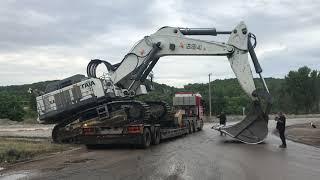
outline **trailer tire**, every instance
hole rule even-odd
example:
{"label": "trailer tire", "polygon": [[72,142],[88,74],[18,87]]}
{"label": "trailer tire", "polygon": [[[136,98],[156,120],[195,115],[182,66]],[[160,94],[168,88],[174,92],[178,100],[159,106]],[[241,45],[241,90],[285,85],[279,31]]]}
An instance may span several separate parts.
{"label": "trailer tire", "polygon": [[97,145],[95,144],[87,144],[85,145],[87,149],[97,149]]}
{"label": "trailer tire", "polygon": [[59,128],[61,128],[57,125],[55,125],[52,131],[52,139],[54,143],[61,144],[62,142],[60,138],[59,137]]}
{"label": "trailer tire", "polygon": [[200,121],[200,127],[197,129],[200,131],[203,129],[204,123],[202,119]]}
{"label": "trailer tire", "polygon": [[188,134],[191,134],[193,132],[192,129],[192,125],[190,121],[188,121],[188,130],[189,128]]}
{"label": "trailer tire", "polygon": [[148,128],[144,128],[143,134],[142,137],[141,148],[148,148],[150,146],[151,142],[151,134],[149,129]]}
{"label": "trailer tire", "polygon": [[160,132],[160,128],[158,127],[156,127],[152,136],[152,144],[155,145],[159,144],[160,142],[161,136]]}
{"label": "trailer tire", "polygon": [[195,121],[192,121],[192,132],[195,133],[196,132],[196,128]]}

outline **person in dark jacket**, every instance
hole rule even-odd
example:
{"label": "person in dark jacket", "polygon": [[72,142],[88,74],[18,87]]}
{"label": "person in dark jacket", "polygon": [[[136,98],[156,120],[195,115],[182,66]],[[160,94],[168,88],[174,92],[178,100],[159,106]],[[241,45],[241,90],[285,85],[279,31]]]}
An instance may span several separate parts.
{"label": "person in dark jacket", "polygon": [[[221,112],[220,115],[216,116],[219,118],[219,122],[222,127],[222,125],[225,126],[226,124],[226,119],[227,121],[226,116],[224,112]],[[221,135],[226,135],[226,134],[220,131],[220,135],[223,136]]]}
{"label": "person in dark jacket", "polygon": [[275,119],[277,122],[276,128],[279,132],[280,138],[282,142],[282,145],[278,146],[281,148],[285,148],[288,146],[286,145],[285,132],[286,119],[285,115],[281,112],[279,112],[277,117]]}

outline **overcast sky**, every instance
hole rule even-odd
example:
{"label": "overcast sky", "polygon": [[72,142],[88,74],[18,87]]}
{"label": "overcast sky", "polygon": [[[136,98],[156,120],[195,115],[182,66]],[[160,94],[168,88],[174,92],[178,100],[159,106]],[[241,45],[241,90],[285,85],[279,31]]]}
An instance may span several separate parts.
{"label": "overcast sky", "polygon": [[[24,84],[47,80],[60,79],[79,73],[86,74],[86,65],[91,59],[100,58],[116,63],[121,61],[123,57],[138,40],[153,33],[163,26],[192,27],[214,27],[218,30],[231,30],[241,21],[245,21],[249,30],[257,36],[258,44],[256,49],[265,77],[283,77],[290,71],[305,65],[320,70],[320,12],[320,1],[297,0],[293,1],[265,0],[256,1],[252,0],[243,1],[213,0],[182,1],[178,0],[167,1],[163,0],[127,1],[115,0],[111,1],[63,0],[46,1],[40,0],[0,0],[0,85]],[[185,83],[208,82],[208,73],[213,73],[213,79],[221,79],[234,77],[233,73],[226,57],[165,57],[160,59],[154,70],[156,82],[163,83],[179,87]],[[209,39],[215,40],[216,36]]]}

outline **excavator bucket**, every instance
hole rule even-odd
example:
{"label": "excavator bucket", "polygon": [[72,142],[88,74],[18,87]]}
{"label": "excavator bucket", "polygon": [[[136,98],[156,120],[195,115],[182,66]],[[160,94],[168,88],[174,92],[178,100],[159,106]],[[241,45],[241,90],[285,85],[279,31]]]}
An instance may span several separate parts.
{"label": "excavator bucket", "polygon": [[[250,110],[245,119],[235,124],[227,126],[218,126],[214,127],[214,129],[224,133],[244,143],[249,144],[257,144],[263,142],[267,136],[268,132],[268,114],[270,111],[272,103],[272,98],[268,92],[260,89],[258,89],[253,92],[254,96],[258,97],[258,100],[254,101],[253,102],[250,108]],[[261,104],[262,103],[262,98],[266,104],[264,111]]]}
{"label": "excavator bucket", "polygon": [[263,141],[267,137],[268,131],[268,119],[264,114],[262,110],[261,105],[257,102],[253,102],[252,106],[250,111],[245,118],[245,119],[236,124],[228,126],[219,126],[215,127],[215,129],[224,133],[242,142],[249,144],[257,144]]}

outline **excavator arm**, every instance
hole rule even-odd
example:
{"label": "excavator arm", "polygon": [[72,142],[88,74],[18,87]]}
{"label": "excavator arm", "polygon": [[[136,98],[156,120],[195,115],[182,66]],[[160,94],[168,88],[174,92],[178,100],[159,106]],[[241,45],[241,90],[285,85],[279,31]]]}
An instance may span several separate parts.
{"label": "excavator arm", "polygon": [[[232,69],[236,76],[242,88],[252,101],[252,107],[246,118],[242,121],[232,126],[220,127],[215,128],[245,143],[254,144],[261,142],[266,138],[268,131],[267,125],[268,123],[268,115],[271,105],[271,97],[265,82],[261,74],[262,70],[260,66],[254,51],[254,46],[251,42],[251,37],[255,38],[253,34],[249,33],[245,24],[242,22],[231,31],[217,31],[213,28],[207,29],[196,29],[169,27],[164,27],[160,29],[155,33],[140,40],[124,58],[121,62],[115,65],[106,62],[109,72],[110,77],[109,82],[109,86],[119,90],[124,93],[115,93],[124,96],[133,96],[147,93],[144,84],[145,80],[158,61],[160,57],[165,56],[227,56]],[[198,36],[215,36],[220,34],[225,34],[230,35],[228,41],[225,43],[201,40],[188,37],[189,35]],[[262,90],[256,89],[252,73],[248,59],[248,54],[250,54],[252,60],[256,71],[260,76],[264,89]],[[263,110],[261,104],[262,99],[266,101],[266,106]],[[92,73],[88,73],[88,76],[95,77]]]}
{"label": "excavator arm", "polygon": [[[240,23],[232,32],[218,32],[214,29],[189,29],[185,28],[163,27],[155,33],[150,36],[146,36],[143,40],[139,41],[135,47],[127,54],[117,69],[111,73],[112,82],[123,88],[128,89],[128,91],[135,91],[130,94],[138,94],[142,92],[140,86],[158,61],[160,57],[165,56],[227,56],[234,72],[241,86],[248,95],[253,99],[252,93],[255,89],[251,69],[248,60],[248,47],[247,43],[249,34],[244,23]],[[200,40],[187,37],[187,35],[217,35],[220,34],[231,34],[227,43]]]}

